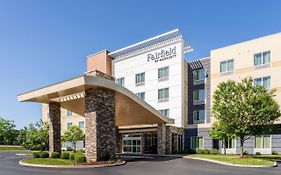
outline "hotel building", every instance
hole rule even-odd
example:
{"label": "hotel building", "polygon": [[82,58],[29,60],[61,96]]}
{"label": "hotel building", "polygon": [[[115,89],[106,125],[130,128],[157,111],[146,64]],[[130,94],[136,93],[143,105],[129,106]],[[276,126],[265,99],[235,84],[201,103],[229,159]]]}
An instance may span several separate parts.
{"label": "hotel building", "polygon": [[[99,90],[99,86],[115,92],[114,105],[109,107],[114,107],[115,128],[112,124],[108,127],[116,132],[114,136],[116,147],[116,152],[123,153],[141,153],[164,154],[199,148],[212,148],[221,149],[221,142],[208,137],[211,125],[214,121],[211,114],[212,102],[212,96],[218,84],[227,80],[234,80],[238,81],[249,76],[253,77],[256,84],[262,85],[269,89],[276,89],[276,100],[281,104],[281,82],[278,78],[281,74],[281,51],[279,47],[281,40],[281,33],[271,35],[210,51],[210,57],[189,61],[188,53],[193,50],[178,29],[177,29],[112,52],[105,50],[88,56],[86,73],[82,76],[84,79],[82,89],[72,92],[74,79],[59,83],[51,87],[47,87],[20,95],[18,101],[30,101],[43,103],[42,108],[42,120],[54,122],[49,105],[53,102],[60,103],[60,125],[61,133],[65,132],[71,125],[76,125],[86,132],[86,152],[90,145],[87,140],[91,139],[89,133],[88,104],[94,101],[94,105],[108,107],[108,103],[102,103],[96,102],[104,92]],[[281,132],[276,132],[254,137],[246,141],[245,148],[249,153],[259,152],[266,154],[276,151],[281,154]],[[239,140],[232,139],[227,142],[227,153],[239,153]],[[87,100],[88,89],[98,89],[93,99]],[[71,147],[70,143],[65,143],[61,146],[65,149]],[[94,77],[99,76],[109,79],[104,81]],[[79,142],[79,148],[84,147],[84,142]],[[94,136],[98,138],[99,134],[94,132]],[[57,87],[64,87],[58,91]],[[110,84],[108,80],[116,83]],[[81,109],[77,107],[81,104]],[[277,126],[281,122],[276,122]]]}

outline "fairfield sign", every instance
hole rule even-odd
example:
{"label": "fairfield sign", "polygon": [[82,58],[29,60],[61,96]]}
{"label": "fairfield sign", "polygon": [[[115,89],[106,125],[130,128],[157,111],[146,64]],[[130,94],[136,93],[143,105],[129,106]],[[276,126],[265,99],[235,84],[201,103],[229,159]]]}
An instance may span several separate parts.
{"label": "fairfield sign", "polygon": [[159,51],[155,51],[157,52],[147,54],[147,62],[154,61],[155,63],[157,62],[166,60],[171,59],[175,57],[176,57],[176,46],[172,47],[171,47],[163,49]]}

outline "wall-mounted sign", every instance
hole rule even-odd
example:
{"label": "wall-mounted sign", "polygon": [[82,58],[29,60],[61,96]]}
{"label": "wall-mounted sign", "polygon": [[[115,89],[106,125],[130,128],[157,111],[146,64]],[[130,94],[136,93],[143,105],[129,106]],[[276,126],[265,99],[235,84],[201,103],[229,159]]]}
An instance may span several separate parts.
{"label": "wall-mounted sign", "polygon": [[151,61],[157,62],[162,61],[176,57],[176,46],[172,47],[171,47],[163,49],[160,51],[155,51],[157,52],[147,54],[147,60],[148,62]]}

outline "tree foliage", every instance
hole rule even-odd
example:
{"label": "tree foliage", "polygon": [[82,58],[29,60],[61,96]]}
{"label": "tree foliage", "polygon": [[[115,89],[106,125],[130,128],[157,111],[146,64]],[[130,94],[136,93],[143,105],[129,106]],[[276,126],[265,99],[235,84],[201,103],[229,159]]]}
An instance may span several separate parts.
{"label": "tree foliage", "polygon": [[16,127],[16,124],[15,126],[14,121],[10,120],[5,120],[7,119],[0,118],[0,144],[16,144],[17,131],[15,127]]}
{"label": "tree foliage", "polygon": [[82,130],[77,126],[72,126],[63,134],[62,139],[62,141],[66,142],[67,141],[72,142],[74,147],[74,150],[76,150],[76,143],[77,141],[81,141],[85,139],[85,136]]}
{"label": "tree foliage", "polygon": [[274,122],[280,117],[280,109],[278,104],[274,98],[275,96],[275,90],[268,91],[262,86],[255,86],[252,78],[244,78],[241,82],[229,81],[220,83],[214,93],[213,98],[213,102],[212,113],[215,118],[219,124],[213,126],[213,128],[219,127],[228,128],[225,130],[228,134],[232,134],[240,138],[241,156],[243,155],[244,142],[252,136],[259,135],[266,133],[270,131],[272,127]]}

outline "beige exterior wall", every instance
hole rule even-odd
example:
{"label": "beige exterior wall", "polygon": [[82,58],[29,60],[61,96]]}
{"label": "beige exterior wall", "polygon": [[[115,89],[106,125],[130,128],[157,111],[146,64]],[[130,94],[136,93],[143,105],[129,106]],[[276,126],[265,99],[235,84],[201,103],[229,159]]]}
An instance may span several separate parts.
{"label": "beige exterior wall", "polygon": [[109,75],[112,75],[112,58],[107,54],[110,53],[106,50],[99,52],[95,54],[88,56],[87,63],[87,72],[95,70],[98,70]]}
{"label": "beige exterior wall", "polygon": [[[62,108],[61,109],[61,129],[62,135],[67,129],[67,125],[68,123],[72,123],[73,126],[79,126],[79,122],[85,122],[85,118],[84,117],[74,113],[72,113],[72,116],[67,116],[67,110]],[[47,122],[48,122],[48,115],[49,109],[48,104],[42,104],[42,121]],[[82,129],[83,131],[85,130],[83,129]],[[85,127],[85,124],[84,125]]]}
{"label": "beige exterior wall", "polygon": [[[244,78],[250,76],[254,78],[269,76],[271,77],[271,89],[277,89],[276,95],[277,94],[276,98],[281,106],[281,52],[280,46],[281,40],[281,33],[271,35],[256,39],[233,45],[217,49],[211,51],[211,99],[213,96],[213,94],[216,88],[219,83],[224,81],[231,80],[239,81]],[[270,51],[270,63],[268,66],[258,67],[254,67],[254,54],[266,51]],[[220,62],[229,59],[234,59],[234,69],[233,73],[225,74],[220,74]],[[213,117],[211,121],[213,123]],[[212,101],[211,106],[212,108]]]}

